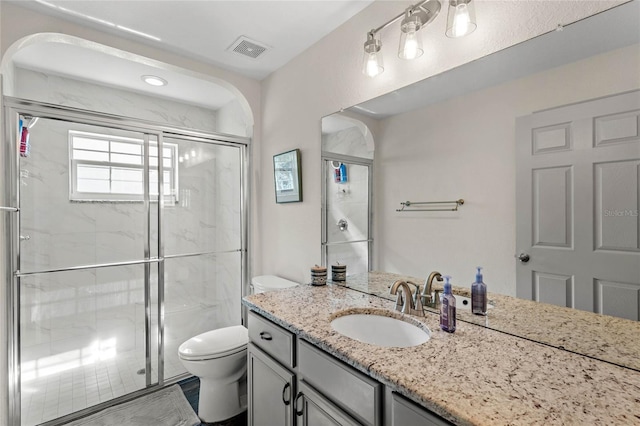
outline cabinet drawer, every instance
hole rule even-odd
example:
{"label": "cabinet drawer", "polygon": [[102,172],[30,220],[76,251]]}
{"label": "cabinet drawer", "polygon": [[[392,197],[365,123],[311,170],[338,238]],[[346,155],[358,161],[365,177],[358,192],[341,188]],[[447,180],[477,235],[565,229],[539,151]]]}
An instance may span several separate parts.
{"label": "cabinet drawer", "polygon": [[367,425],[378,426],[382,425],[381,402],[383,388],[381,384],[315,348],[306,341],[298,340],[298,369],[299,375],[327,398],[350,414],[360,422]]}
{"label": "cabinet drawer", "polygon": [[295,366],[294,350],[294,335],[288,331],[255,313],[250,311],[248,317],[248,329],[250,341],[262,349],[275,359],[287,367],[292,368]]}

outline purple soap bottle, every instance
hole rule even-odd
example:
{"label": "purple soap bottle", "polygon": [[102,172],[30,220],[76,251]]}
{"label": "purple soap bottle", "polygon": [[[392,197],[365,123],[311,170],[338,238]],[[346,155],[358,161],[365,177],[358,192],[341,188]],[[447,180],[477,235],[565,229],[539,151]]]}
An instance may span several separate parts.
{"label": "purple soap bottle", "polygon": [[482,267],[477,267],[476,280],[471,286],[471,296],[472,313],[479,315],[487,315],[487,285],[483,282]]}
{"label": "purple soap bottle", "polygon": [[440,315],[440,326],[442,330],[452,333],[456,331],[456,300],[451,291],[450,276],[445,276],[444,293],[441,300]]}

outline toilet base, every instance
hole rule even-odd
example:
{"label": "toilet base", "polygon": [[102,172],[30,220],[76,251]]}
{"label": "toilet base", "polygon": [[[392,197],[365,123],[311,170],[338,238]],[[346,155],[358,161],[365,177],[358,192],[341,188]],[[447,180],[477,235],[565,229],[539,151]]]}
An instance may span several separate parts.
{"label": "toilet base", "polygon": [[241,413],[247,409],[246,385],[241,382],[246,381],[246,375],[240,381],[236,381],[228,384],[222,384],[218,381],[210,380],[200,377],[200,390],[198,408],[198,416],[203,422],[210,423],[223,421],[233,417]]}

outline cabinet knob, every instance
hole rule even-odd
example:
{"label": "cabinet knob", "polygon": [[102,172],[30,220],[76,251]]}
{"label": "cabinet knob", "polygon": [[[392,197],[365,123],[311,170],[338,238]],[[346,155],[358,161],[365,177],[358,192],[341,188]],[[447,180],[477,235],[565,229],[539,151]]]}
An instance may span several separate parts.
{"label": "cabinet knob", "polygon": [[516,257],[519,261],[523,263],[527,263],[530,259],[530,257],[529,255],[525,253],[522,253],[516,256]]}

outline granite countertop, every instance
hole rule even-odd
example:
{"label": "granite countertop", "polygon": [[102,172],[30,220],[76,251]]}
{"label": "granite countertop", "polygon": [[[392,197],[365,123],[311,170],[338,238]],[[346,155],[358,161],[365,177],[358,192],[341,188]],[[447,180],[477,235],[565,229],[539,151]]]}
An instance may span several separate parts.
{"label": "granite countertop", "polygon": [[332,315],[345,309],[362,308],[370,310],[393,310],[395,302],[336,285],[318,287],[302,286],[248,296],[242,301],[246,306],[336,357],[454,423],[465,425],[602,424],[640,424],[640,372],[621,367],[486,328],[459,321],[455,333],[451,334],[439,330],[438,314],[428,312],[424,318],[411,316],[432,329],[431,340],[421,345],[408,348],[385,348],[355,341],[334,331],[329,324]]}
{"label": "granite countertop", "polygon": [[[527,300],[489,292],[488,299],[492,306],[487,317],[474,315],[468,310],[458,309],[457,314],[458,319],[473,323],[563,349],[635,369],[640,371],[640,322]],[[388,293],[391,286],[396,280],[411,281],[420,285],[424,284],[424,279],[386,272],[370,272],[347,277],[347,281],[340,284],[353,289],[389,299],[396,299]],[[470,288],[453,285],[453,294],[470,297]],[[434,290],[442,291],[442,284],[435,283]]]}

